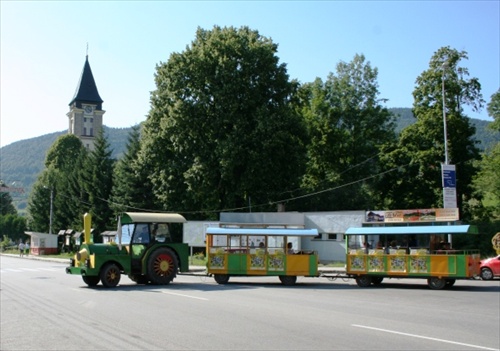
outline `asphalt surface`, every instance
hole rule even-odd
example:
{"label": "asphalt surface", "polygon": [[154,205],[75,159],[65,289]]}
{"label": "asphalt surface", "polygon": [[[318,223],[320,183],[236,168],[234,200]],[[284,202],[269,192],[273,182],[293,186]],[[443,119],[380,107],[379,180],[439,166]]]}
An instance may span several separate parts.
{"label": "asphalt surface", "polygon": [[[3,255],[11,257],[16,257],[20,259],[39,260],[50,262],[63,263],[69,264],[69,258],[61,258],[44,256],[34,255],[25,255],[21,257],[17,254],[0,253],[0,255]],[[336,267],[320,266],[318,269],[320,275],[323,275],[335,277],[340,277],[345,275],[345,267]],[[189,265],[189,272],[198,273],[206,271],[206,267],[197,265]]]}

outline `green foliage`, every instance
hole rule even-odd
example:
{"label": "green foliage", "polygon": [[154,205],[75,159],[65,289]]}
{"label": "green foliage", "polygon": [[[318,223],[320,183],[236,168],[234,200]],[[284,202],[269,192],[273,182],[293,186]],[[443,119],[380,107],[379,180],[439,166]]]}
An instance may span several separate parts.
{"label": "green foliage", "polygon": [[[331,188],[336,190],[320,193],[309,201],[308,208],[314,210],[347,210],[372,207],[369,194],[373,191],[372,186],[373,182],[367,179],[373,174],[378,172],[377,156],[382,145],[395,141],[393,118],[389,111],[381,106],[378,98],[377,69],[370,66],[363,55],[356,55],[350,63],[341,62],[337,66],[336,74],[331,73],[324,84],[319,78],[312,84],[303,86],[301,94],[302,106],[301,112],[306,120],[310,138],[308,146],[308,158],[307,169],[302,185],[308,194]],[[366,179],[361,183],[355,181]]]}
{"label": "green foliage", "polygon": [[487,106],[487,110],[489,114],[494,120],[490,125],[490,128],[494,130],[500,131],[500,88],[498,91],[491,96],[491,99]]}
{"label": "green foliage", "polygon": [[88,196],[88,203],[85,204],[86,208],[85,212],[91,213],[93,229],[97,232],[94,236],[95,243],[103,239],[99,234],[109,229],[113,229],[110,225],[114,222],[113,212],[109,203],[113,182],[113,173],[114,161],[111,157],[111,152],[103,130],[101,130],[95,140],[94,146],[94,150],[89,153],[84,164],[82,183],[83,188]]}
{"label": "green foliage", "polygon": [[480,163],[479,164],[479,171],[474,178],[474,187],[477,193],[479,193],[481,198],[483,198],[483,204],[486,208],[490,218],[494,218],[500,221],[500,143],[497,144],[490,153],[484,154]]}
{"label": "green foliage", "polygon": [[[474,128],[463,114],[463,105],[468,105],[475,109],[480,109],[483,103],[479,84],[476,78],[467,79],[468,72],[466,68],[459,66],[460,61],[467,58],[467,54],[447,47],[440,49],[432,56],[429,69],[423,72],[417,79],[417,85],[413,93],[415,99],[413,112],[417,119],[416,123],[409,126],[401,132],[398,144],[395,149],[386,149],[383,158],[386,169],[399,169],[385,175],[381,183],[379,192],[384,195],[384,208],[419,208],[442,207],[441,164],[444,160],[443,94],[442,89],[444,82],[449,163],[457,166],[457,206],[462,209],[462,201],[468,201],[472,196],[472,177],[475,173],[474,161],[480,157],[473,138]],[[461,219],[470,218],[470,213],[462,213]],[[448,63],[443,72],[442,66],[443,62]]]}
{"label": "green foliage", "polygon": [[[17,213],[16,209],[13,204],[12,199],[12,198],[9,192],[2,192],[4,191],[0,192],[0,215],[6,215],[10,214],[17,215]],[[0,186],[2,187],[6,187],[6,184],[0,181]]]}
{"label": "green foliage", "polygon": [[[152,108],[144,125],[144,137],[140,157],[142,166],[148,169],[155,193],[165,209],[181,211],[195,211],[245,208],[250,201],[254,204],[266,204],[258,209],[267,210],[276,208],[267,204],[280,198],[283,191],[297,188],[302,169],[304,154],[303,140],[305,133],[303,123],[291,108],[289,102],[295,90],[296,84],[290,82],[284,64],[278,64],[277,45],[270,40],[247,28],[221,28],[216,26],[210,31],[198,29],[193,43],[182,53],[171,54],[169,61],[158,66],[155,78],[157,88],[151,96]],[[202,217],[209,216],[215,217],[217,213],[205,213]]]}
{"label": "green foliage", "polygon": [[121,159],[116,163],[113,176],[112,201],[111,206],[116,214],[127,211],[143,211],[152,210],[158,207],[155,203],[155,199],[152,185],[148,178],[149,172],[138,163],[138,155],[140,148],[140,127],[133,127],[129,135],[126,151]]}
{"label": "green foliage", "polygon": [[16,214],[9,214],[5,215],[0,215],[0,231],[2,234],[5,242],[6,236],[16,242],[21,239],[25,240],[26,235],[24,233],[26,230],[26,219]]}

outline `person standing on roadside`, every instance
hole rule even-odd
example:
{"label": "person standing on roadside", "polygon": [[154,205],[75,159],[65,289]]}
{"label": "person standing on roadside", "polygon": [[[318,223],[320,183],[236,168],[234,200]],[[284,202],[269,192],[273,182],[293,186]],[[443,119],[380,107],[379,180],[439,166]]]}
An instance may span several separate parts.
{"label": "person standing on roadside", "polygon": [[18,247],[19,249],[20,257],[23,257],[24,253],[25,246],[23,242],[21,240]]}
{"label": "person standing on roadside", "polygon": [[28,256],[30,251],[29,252],[30,248],[29,241],[26,241],[25,246],[25,250],[26,256]]}

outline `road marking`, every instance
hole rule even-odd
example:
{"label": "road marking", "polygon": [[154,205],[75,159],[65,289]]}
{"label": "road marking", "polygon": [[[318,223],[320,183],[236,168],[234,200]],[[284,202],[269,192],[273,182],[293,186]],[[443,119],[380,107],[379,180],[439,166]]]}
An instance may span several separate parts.
{"label": "road marking", "polygon": [[1,273],[6,272],[22,272],[22,270],[15,269],[11,269],[8,268],[0,270],[3,272]]}
{"label": "road marking", "polygon": [[423,336],[414,334],[412,334],[390,330],[378,328],[366,326],[354,324],[350,326],[368,329],[390,333],[418,338],[430,340],[447,343],[464,346],[481,349],[486,350],[499,351],[499,349],[491,348],[475,345],[457,342],[452,341],[443,339],[436,338]]}
{"label": "road marking", "polygon": [[208,301],[208,299],[206,298],[199,297],[183,294],[175,293],[166,291],[162,291],[162,293],[178,296],[190,298],[195,299],[206,301]]}

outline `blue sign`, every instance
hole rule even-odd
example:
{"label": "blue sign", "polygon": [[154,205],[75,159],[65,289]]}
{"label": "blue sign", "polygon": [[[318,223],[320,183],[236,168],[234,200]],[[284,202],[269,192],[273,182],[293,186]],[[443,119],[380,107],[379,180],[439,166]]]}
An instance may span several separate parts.
{"label": "blue sign", "polygon": [[442,168],[442,176],[443,188],[456,188],[456,174],[455,165],[444,165],[443,163]]}

